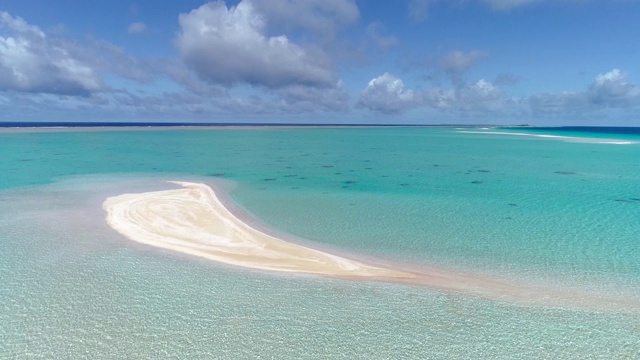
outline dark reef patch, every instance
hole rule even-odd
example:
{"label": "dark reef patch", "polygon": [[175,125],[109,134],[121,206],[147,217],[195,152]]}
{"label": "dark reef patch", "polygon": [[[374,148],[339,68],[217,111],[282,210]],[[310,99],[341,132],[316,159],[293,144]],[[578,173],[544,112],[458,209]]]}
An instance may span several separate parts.
{"label": "dark reef patch", "polygon": [[628,203],[640,203],[640,198],[637,198],[621,199],[620,198],[618,199],[613,200],[617,202]]}

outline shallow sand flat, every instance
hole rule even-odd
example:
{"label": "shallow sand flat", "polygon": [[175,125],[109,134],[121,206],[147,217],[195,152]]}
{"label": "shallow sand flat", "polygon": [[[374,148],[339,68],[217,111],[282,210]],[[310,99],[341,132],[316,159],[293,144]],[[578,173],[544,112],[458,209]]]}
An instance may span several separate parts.
{"label": "shallow sand flat", "polygon": [[624,296],[611,296],[564,289],[535,286],[445,270],[422,268],[416,271],[394,269],[390,266],[377,266],[335,255],[283,240],[255,229],[228,210],[216,195],[212,188],[204,184],[185,182],[171,182],[183,187],[178,189],[115,196],[107,199],[102,206],[107,212],[107,223],[126,237],[138,242],[243,267],[265,270],[304,273],[354,279],[407,283],[479,296],[489,299],[535,305],[576,308],[593,310],[640,311],[640,298]]}

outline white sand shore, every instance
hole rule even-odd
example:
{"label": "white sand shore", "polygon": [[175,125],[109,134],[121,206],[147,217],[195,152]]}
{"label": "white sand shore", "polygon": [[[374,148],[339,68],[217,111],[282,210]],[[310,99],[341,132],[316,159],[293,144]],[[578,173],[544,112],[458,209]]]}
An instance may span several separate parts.
{"label": "white sand shore", "polygon": [[558,140],[566,142],[581,143],[605,144],[620,145],[628,145],[639,144],[635,141],[609,138],[591,138],[587,137],[565,136],[543,134],[511,132],[489,131],[479,131],[459,130],[458,133],[473,134],[479,134],[502,135],[513,136],[530,137],[554,140]]}
{"label": "white sand shore", "polygon": [[401,278],[414,276],[408,273],[372,266],[281,240],[251,227],[233,214],[223,205],[211,188],[203,184],[183,182],[172,182],[185,187],[181,189],[135,194],[127,194],[107,199],[103,206],[108,211],[107,223],[121,233],[131,239],[146,244],[190,254],[229,264],[265,270],[297,272],[336,276],[381,277]]}
{"label": "white sand shore", "polygon": [[102,206],[107,212],[107,224],[128,238],[138,242],[243,267],[266,270],[305,273],[354,279],[405,283],[425,286],[483,297],[488,299],[534,305],[577,308],[593,310],[640,311],[640,299],[636,296],[610,296],[606,294],[595,294],[572,290],[535,286],[445,270],[422,268],[418,271],[398,270],[388,266],[376,266],[317,250],[280,239],[255,229],[228,210],[210,187],[204,184],[185,182],[171,182],[183,186],[178,189],[116,196],[107,199]]}

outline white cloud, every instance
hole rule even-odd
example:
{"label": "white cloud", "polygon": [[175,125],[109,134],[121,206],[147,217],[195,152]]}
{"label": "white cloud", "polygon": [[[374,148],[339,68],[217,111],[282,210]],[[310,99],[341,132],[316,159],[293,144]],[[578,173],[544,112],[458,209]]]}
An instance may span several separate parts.
{"label": "white cloud", "polygon": [[363,107],[373,111],[390,114],[403,112],[419,105],[423,102],[421,94],[409,89],[405,89],[404,84],[402,80],[388,73],[384,74],[371,80],[365,89],[361,92],[358,104],[359,107]]}
{"label": "white cloud", "polygon": [[435,87],[420,91],[406,89],[401,79],[386,73],[368,82],[368,86],[361,92],[358,106],[382,113],[401,113],[415,107],[426,105],[439,110],[466,113],[494,113],[506,111],[511,102],[496,85],[483,79],[473,82],[462,83],[458,86],[450,88]]}
{"label": "white cloud", "polygon": [[590,86],[585,91],[575,92],[565,92],[553,94],[548,93],[531,96],[529,100],[529,105],[534,113],[582,113],[614,108],[628,108],[640,106],[640,88],[629,82],[627,77],[623,72],[618,69],[614,69],[606,73],[598,75]]}
{"label": "white cloud", "polygon": [[252,0],[251,2],[259,12],[265,16],[265,19],[270,28],[289,30],[294,29],[309,31],[316,34],[332,37],[341,27],[355,23],[359,18],[359,10],[354,0]]}
{"label": "white cloud", "polygon": [[227,8],[224,2],[220,1],[205,4],[187,14],[181,14],[179,18],[181,30],[176,40],[176,44],[186,65],[198,74],[201,79],[211,83],[229,86],[242,83],[277,88],[290,85],[300,85],[330,87],[335,85],[337,77],[324,53],[317,49],[305,49],[291,42],[285,35],[267,37],[265,19],[248,0],[243,0],[235,7]]}
{"label": "white cloud", "polygon": [[128,33],[131,34],[142,34],[146,32],[147,31],[147,27],[145,23],[141,22],[132,22],[128,27]]}
{"label": "white cloud", "polygon": [[476,82],[470,83],[465,83],[458,87],[450,89],[434,88],[427,90],[425,94],[425,101],[432,107],[445,110],[453,110],[465,112],[496,112],[504,109],[508,100],[497,86],[488,81],[481,79]]}
{"label": "white cloud", "polygon": [[45,33],[36,26],[31,25],[21,18],[12,16],[6,12],[1,12],[0,17],[0,29],[5,29],[8,34],[0,34],[0,90],[10,90],[24,92],[76,95],[83,95],[102,89],[103,85],[99,76],[89,64],[74,54],[74,48],[67,43],[54,39],[49,39]]}
{"label": "white cloud", "polygon": [[474,83],[467,84],[457,91],[459,107],[463,110],[468,111],[497,111],[502,109],[505,100],[506,100],[499,88],[490,82],[489,82],[482,79]]}
{"label": "white cloud", "polygon": [[636,86],[628,82],[627,76],[618,69],[614,69],[607,73],[598,75],[593,83],[587,92],[587,96],[590,102],[596,105],[614,107],[633,105],[638,105],[640,102],[640,89]]}

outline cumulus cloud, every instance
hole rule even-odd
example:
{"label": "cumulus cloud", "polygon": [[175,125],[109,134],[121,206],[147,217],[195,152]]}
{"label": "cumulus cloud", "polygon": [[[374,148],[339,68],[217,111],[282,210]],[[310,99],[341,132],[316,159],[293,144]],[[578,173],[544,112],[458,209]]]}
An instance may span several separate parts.
{"label": "cumulus cloud", "polygon": [[537,113],[549,113],[584,112],[595,111],[606,108],[627,108],[640,106],[640,88],[628,81],[627,75],[618,69],[614,69],[606,73],[598,75],[590,86],[585,91],[577,92],[565,92],[553,94],[541,94],[530,97],[529,104],[532,110]]}
{"label": "cumulus cloud", "polygon": [[176,40],[176,44],[186,65],[198,74],[200,78],[210,83],[226,85],[246,84],[277,88],[290,85],[299,85],[332,87],[337,81],[337,77],[324,53],[317,49],[306,49],[290,41],[285,35],[275,36],[266,36],[266,25],[264,16],[255,9],[251,2],[243,0],[237,6],[227,8],[224,2],[220,1],[205,4],[187,14],[180,14],[179,19],[181,29]]}
{"label": "cumulus cloud", "polygon": [[483,79],[473,82],[466,82],[450,88],[434,87],[421,91],[406,89],[402,80],[388,73],[386,73],[368,82],[368,86],[361,92],[357,106],[378,112],[393,114],[401,113],[413,108],[424,105],[440,110],[468,113],[494,113],[506,110],[511,101],[496,85]]}
{"label": "cumulus cloud", "polygon": [[607,73],[598,75],[593,83],[587,92],[587,96],[590,102],[595,105],[613,107],[622,107],[632,105],[637,105],[640,101],[640,89],[636,86],[628,82],[627,76],[618,69],[614,69]]}
{"label": "cumulus cloud", "polygon": [[371,80],[366,87],[360,94],[358,106],[377,112],[391,114],[401,113],[414,107],[419,106],[422,102],[422,95],[410,89],[406,89],[402,80],[388,73],[384,74]]}
{"label": "cumulus cloud", "polygon": [[504,109],[507,99],[499,88],[495,85],[488,81],[482,79],[475,82],[466,83],[458,87],[449,89],[433,88],[426,91],[425,96],[425,101],[432,107],[445,110],[454,110],[466,112],[495,112]]}
{"label": "cumulus cloud", "polygon": [[252,3],[260,13],[264,15],[267,23],[271,28],[289,30],[302,30],[309,31],[313,33],[331,37],[342,27],[355,23],[359,18],[359,10],[354,0],[252,0]]}
{"label": "cumulus cloud", "polygon": [[146,32],[147,31],[147,27],[145,23],[141,22],[132,22],[128,27],[128,33],[131,34],[142,34]]}
{"label": "cumulus cloud", "polygon": [[459,104],[459,108],[465,111],[470,111],[493,112],[502,110],[507,100],[503,93],[497,86],[490,82],[483,79],[481,79],[476,82],[466,84],[457,91],[457,100]]}
{"label": "cumulus cloud", "polygon": [[96,71],[85,61],[74,53],[74,48],[65,42],[50,38],[37,26],[31,25],[21,18],[12,16],[6,12],[1,12],[0,17],[0,90],[10,90],[22,92],[44,93],[70,95],[86,95],[91,92],[101,90],[104,86]]}

